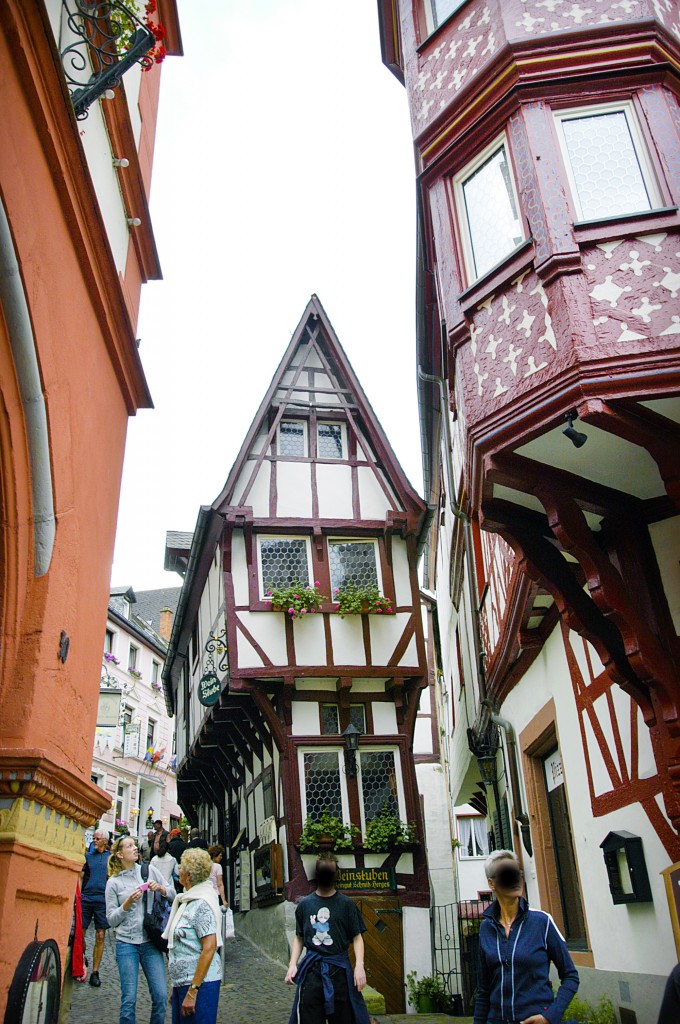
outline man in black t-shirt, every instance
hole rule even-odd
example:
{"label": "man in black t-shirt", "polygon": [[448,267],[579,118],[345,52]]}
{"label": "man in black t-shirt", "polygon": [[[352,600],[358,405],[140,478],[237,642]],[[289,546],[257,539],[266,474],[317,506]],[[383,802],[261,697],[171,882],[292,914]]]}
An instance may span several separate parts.
{"label": "man in black t-shirt", "polygon": [[[297,983],[298,989],[290,1021],[302,1024],[323,1024],[327,1020],[332,1024],[369,1024],[369,1018],[361,992],[366,984],[363,932],[367,930],[357,906],[349,897],[336,891],[337,859],[331,854],[321,854],[317,859],[316,868],[317,890],[302,899],[296,908],[296,935],[285,980],[289,984]],[[353,973],[347,951],[351,943],[354,949],[356,965]],[[297,965],[303,948],[306,957]]]}

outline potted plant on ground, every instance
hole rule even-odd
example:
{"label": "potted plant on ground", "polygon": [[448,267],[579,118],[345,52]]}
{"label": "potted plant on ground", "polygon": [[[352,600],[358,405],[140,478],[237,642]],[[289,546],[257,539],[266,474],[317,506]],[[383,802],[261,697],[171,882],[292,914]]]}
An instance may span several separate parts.
{"label": "potted plant on ground", "polygon": [[418,1013],[432,1013],[449,1009],[449,999],[442,979],[437,976],[428,976],[418,979],[415,970],[407,975],[407,988],[409,1001]]}
{"label": "potted plant on ground", "polygon": [[373,584],[360,586],[350,582],[346,582],[341,587],[335,589],[333,594],[334,608],[342,617],[349,614],[394,614],[391,600],[382,596],[377,585]]}
{"label": "potted plant on ground", "polygon": [[388,811],[386,807],[367,824],[363,844],[365,851],[376,852],[385,852],[392,848],[406,847],[415,843],[417,839],[416,824],[402,822],[398,815]]}
{"label": "potted plant on ground", "polygon": [[331,814],[325,807],[318,819],[306,818],[299,842],[301,852],[315,852],[321,850],[336,850],[351,849],[354,837],[359,836],[359,829],[352,824],[346,824],[339,818]]}
{"label": "potted plant on ground", "polygon": [[286,612],[293,619],[297,619],[309,614],[315,614],[327,599],[319,590],[320,583],[316,580],[314,585],[306,585],[296,581],[288,587],[276,587],[268,590],[264,602],[272,605],[273,610]]}

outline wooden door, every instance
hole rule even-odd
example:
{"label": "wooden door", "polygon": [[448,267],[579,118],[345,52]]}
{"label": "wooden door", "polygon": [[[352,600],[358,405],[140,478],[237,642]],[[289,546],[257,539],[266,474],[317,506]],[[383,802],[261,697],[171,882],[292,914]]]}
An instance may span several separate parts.
{"label": "wooden door", "polygon": [[557,875],[564,920],[565,938],[570,949],[587,949],[587,941],[582,903],[570,821],[560,751],[555,749],[544,761],[544,767],[552,836],[557,869]]}
{"label": "wooden door", "polygon": [[368,983],[385,997],[387,1014],[405,1013],[405,1005],[403,962],[402,901],[396,896],[354,897],[368,930],[364,933],[365,953],[365,965]]}

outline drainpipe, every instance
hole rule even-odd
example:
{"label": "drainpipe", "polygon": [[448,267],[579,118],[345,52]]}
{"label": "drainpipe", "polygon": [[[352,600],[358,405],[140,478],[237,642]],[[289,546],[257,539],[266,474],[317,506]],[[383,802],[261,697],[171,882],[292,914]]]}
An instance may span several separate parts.
{"label": "drainpipe", "polygon": [[47,418],[34,337],[25,292],[6,212],[0,199],[0,301],[7,326],[18,382],[24,414],[31,475],[34,552],[34,573],[38,578],[49,570],[55,540],[56,524],[54,507]]}
{"label": "drainpipe", "polygon": [[491,700],[484,700],[480,703],[490,710],[490,721],[504,730],[507,744],[510,779],[513,803],[514,816],[519,827],[524,847],[529,856],[533,856],[533,849],[530,828],[530,822],[527,813],[523,810],[517,762],[516,737],[513,725],[495,712]]}

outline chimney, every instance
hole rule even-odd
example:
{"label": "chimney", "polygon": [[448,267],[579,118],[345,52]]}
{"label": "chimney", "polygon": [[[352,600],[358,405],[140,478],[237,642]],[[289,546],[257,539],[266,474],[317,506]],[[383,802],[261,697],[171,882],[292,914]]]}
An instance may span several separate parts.
{"label": "chimney", "polygon": [[160,626],[159,631],[162,638],[169,644],[171,637],[173,617],[173,613],[171,609],[167,607],[160,610]]}

